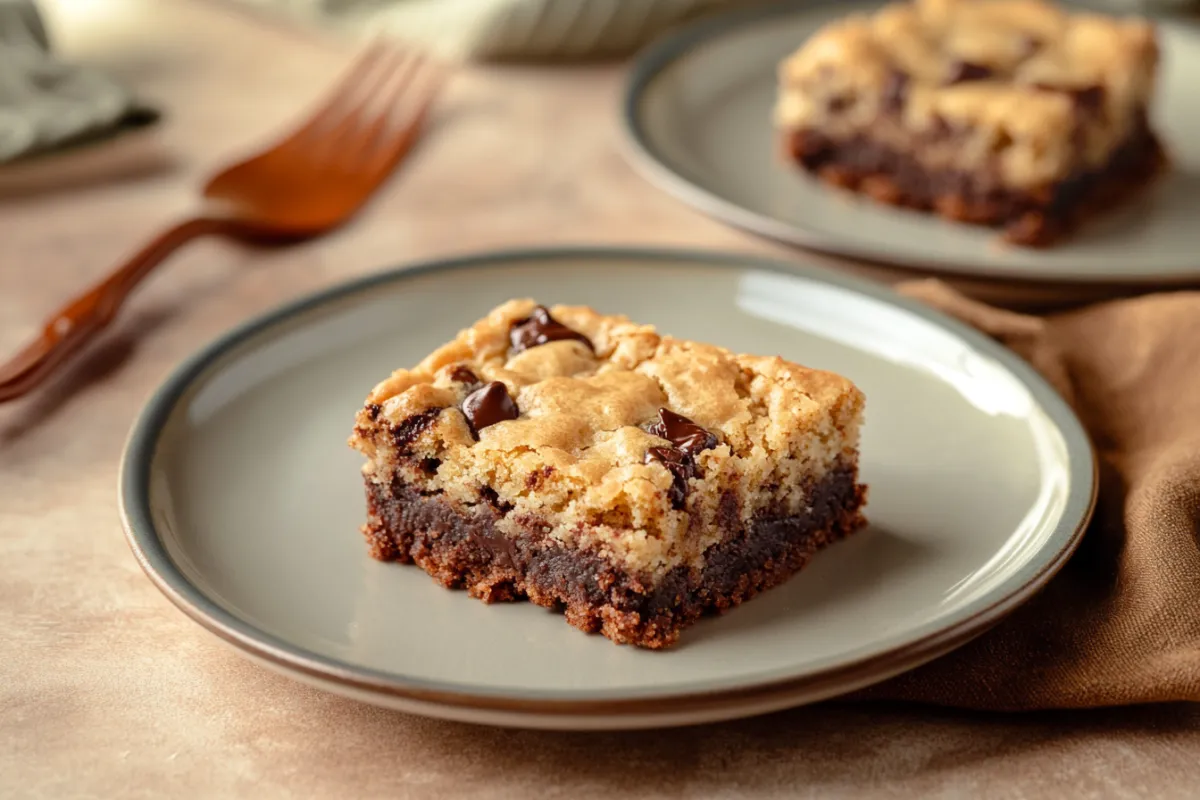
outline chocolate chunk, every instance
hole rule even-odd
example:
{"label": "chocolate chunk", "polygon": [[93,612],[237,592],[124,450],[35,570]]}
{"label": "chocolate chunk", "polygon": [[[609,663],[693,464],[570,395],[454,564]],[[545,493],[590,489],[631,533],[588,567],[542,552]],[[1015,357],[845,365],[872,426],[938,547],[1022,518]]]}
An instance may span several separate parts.
{"label": "chocolate chunk", "polygon": [[391,432],[394,446],[398,453],[408,455],[411,451],[409,445],[426,429],[436,421],[441,411],[439,408],[433,408],[409,417],[392,427]]}
{"label": "chocolate chunk", "polygon": [[1044,45],[1041,39],[1031,34],[1026,34],[1021,38],[1020,43],[1021,54],[1023,58],[1028,58],[1034,55],[1041,50]]}
{"label": "chocolate chunk", "polygon": [[989,66],[965,61],[955,61],[951,65],[949,74],[945,82],[949,85],[966,82],[985,80],[993,76],[994,72]]}
{"label": "chocolate chunk", "polygon": [[513,509],[512,504],[501,499],[495,489],[489,486],[482,486],[480,489],[480,494],[482,498],[487,504],[500,513],[507,513]]}
{"label": "chocolate chunk", "polygon": [[458,364],[451,369],[449,376],[452,381],[468,385],[475,385],[480,383],[480,379],[471,369],[464,365]]}
{"label": "chocolate chunk", "polygon": [[677,509],[683,508],[687,490],[687,480],[697,475],[695,457],[699,452],[716,447],[719,441],[715,435],[683,416],[664,408],[659,409],[659,420],[646,426],[646,431],[652,435],[672,442],[673,447],[650,447],[645,456],[644,463],[659,462],[670,471],[674,478],[670,497],[673,507]]}
{"label": "chocolate chunk", "polygon": [[469,394],[462,403],[462,411],[477,439],[479,430],[502,421],[516,419],[519,415],[519,410],[502,382],[493,381]]}
{"label": "chocolate chunk", "polygon": [[884,110],[895,113],[902,110],[906,102],[910,76],[898,70],[891,70],[887,78],[883,89],[882,102]]}
{"label": "chocolate chunk", "polygon": [[716,447],[719,441],[715,435],[683,416],[664,408],[659,409],[660,420],[646,427],[648,433],[668,441],[687,455],[693,456],[702,451]]}
{"label": "chocolate chunk", "polygon": [[687,481],[696,475],[696,466],[691,455],[676,447],[650,447],[644,458],[644,464],[660,463],[672,474],[673,480],[669,498],[674,508],[679,509],[684,508],[688,486]]}
{"label": "chocolate chunk", "polygon": [[592,343],[584,335],[573,330],[555,320],[544,306],[537,306],[529,317],[514,323],[510,330],[511,354],[516,354],[530,348],[560,340],[577,340],[586,345],[589,349],[594,350]]}

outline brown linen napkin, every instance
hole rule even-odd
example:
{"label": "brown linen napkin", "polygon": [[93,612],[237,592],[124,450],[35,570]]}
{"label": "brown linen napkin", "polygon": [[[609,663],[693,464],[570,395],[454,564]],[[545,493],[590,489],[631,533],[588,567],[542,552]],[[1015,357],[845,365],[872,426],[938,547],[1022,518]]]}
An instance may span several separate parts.
{"label": "brown linen napkin", "polygon": [[1008,710],[1092,707],[1168,701],[1200,701],[1200,357],[1200,292],[1178,292],[1110,302],[1044,318],[1015,314],[970,300],[936,280],[902,283],[898,290],[950,314],[992,336],[1028,360],[1071,403],[1090,433],[1100,461],[1100,494],[1094,518],[1076,554],[1042,592],[985,635],[945,657],[857,695],[864,698],[900,699],[981,709]]}

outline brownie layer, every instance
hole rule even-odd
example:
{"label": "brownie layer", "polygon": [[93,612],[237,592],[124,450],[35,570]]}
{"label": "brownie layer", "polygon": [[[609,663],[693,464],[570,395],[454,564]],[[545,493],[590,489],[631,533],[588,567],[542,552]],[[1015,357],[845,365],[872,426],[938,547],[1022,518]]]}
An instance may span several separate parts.
{"label": "brownie layer", "polygon": [[855,468],[840,466],[811,488],[811,512],[803,516],[762,514],[743,526],[734,494],[722,497],[720,526],[730,535],[706,551],[702,570],[680,566],[657,578],[634,574],[599,554],[570,548],[545,535],[537,520],[516,520],[523,530],[516,537],[503,536],[494,526],[506,511],[493,507],[476,509],[469,516],[456,510],[437,495],[429,496],[396,480],[389,488],[368,480],[366,484],[370,517],[364,531],[374,558],[417,564],[446,588],[466,588],[470,595],[488,602],[527,599],[539,605],[563,611],[569,624],[588,632],[599,632],[616,642],[658,649],[675,643],[682,629],[705,614],[722,612],[792,577],[819,549],[850,534],[864,523],[859,510],[865,499],[865,488],[857,483]]}
{"label": "brownie layer", "polygon": [[1074,230],[1084,219],[1123,201],[1161,171],[1165,161],[1164,150],[1143,116],[1134,132],[1102,168],[1081,172],[1057,184],[1034,190],[1018,190],[1002,185],[993,171],[974,173],[946,170],[928,170],[911,154],[863,136],[837,141],[816,130],[799,130],[787,134],[785,144],[789,156],[827,182],[861,192],[881,202],[933,211],[949,219],[1002,228],[1006,241],[1025,246],[1048,246]]}

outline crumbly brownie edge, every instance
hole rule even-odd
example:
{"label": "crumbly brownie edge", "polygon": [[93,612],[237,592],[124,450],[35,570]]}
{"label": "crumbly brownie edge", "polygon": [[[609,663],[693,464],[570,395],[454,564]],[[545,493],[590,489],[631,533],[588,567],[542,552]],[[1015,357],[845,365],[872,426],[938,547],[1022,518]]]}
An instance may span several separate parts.
{"label": "crumbly brownie edge", "polygon": [[853,190],[885,203],[930,211],[948,219],[1000,228],[1006,241],[1028,247],[1051,246],[1074,231],[1084,220],[1122,203],[1162,172],[1168,158],[1144,116],[1132,134],[1102,168],[1081,172],[1040,191],[1022,191],[1001,186],[992,175],[928,170],[911,154],[863,137],[838,142],[817,130],[805,129],[784,133],[786,155],[828,183]]}
{"label": "crumbly brownie edge", "polygon": [[736,499],[731,493],[722,504],[724,519],[717,522],[734,532],[705,552],[705,567],[697,572],[681,565],[656,580],[632,573],[603,556],[567,547],[541,533],[535,520],[524,521],[522,534],[509,538],[495,531],[494,524],[505,512],[495,508],[478,509],[469,517],[440,499],[398,482],[388,487],[366,480],[369,520],[364,531],[374,558],[416,564],[446,588],[465,588],[471,596],[490,602],[527,599],[536,604],[564,612],[568,623],[586,632],[598,632],[618,643],[657,649],[675,644],[681,630],[706,614],[723,612],[791,578],[820,549],[850,534],[866,522],[859,511],[866,498],[866,487],[857,483],[857,466],[837,467],[812,489],[811,513],[801,516],[760,515],[747,527],[740,525]]}

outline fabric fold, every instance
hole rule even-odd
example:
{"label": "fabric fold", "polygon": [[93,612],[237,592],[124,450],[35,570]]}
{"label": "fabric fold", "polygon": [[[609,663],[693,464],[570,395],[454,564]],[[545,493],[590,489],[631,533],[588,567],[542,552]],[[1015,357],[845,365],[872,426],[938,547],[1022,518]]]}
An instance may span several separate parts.
{"label": "fabric fold", "polygon": [[993,308],[967,298],[935,280],[902,283],[897,289],[977,328],[1024,356],[1072,404],[1092,437],[1100,464],[1097,510],[1077,552],[1045,589],[991,630],[952,654],[856,695],[991,710],[1073,708],[1200,700],[1200,368],[1200,292],[1179,292],[1115,301],[1040,319]]}

